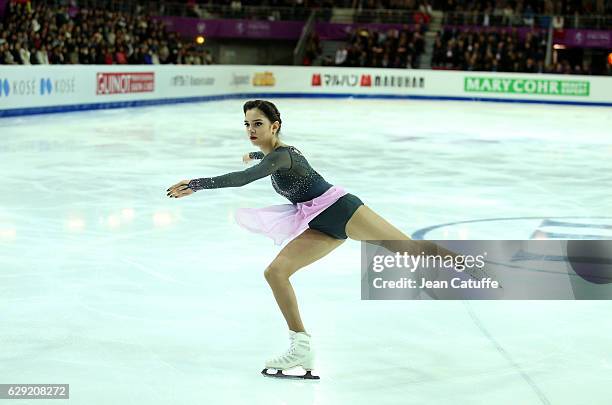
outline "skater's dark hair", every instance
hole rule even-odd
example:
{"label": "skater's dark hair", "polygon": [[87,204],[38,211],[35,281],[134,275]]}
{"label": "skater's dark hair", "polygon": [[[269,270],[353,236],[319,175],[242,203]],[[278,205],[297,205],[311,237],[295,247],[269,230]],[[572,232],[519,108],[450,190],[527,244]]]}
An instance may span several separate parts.
{"label": "skater's dark hair", "polygon": [[279,129],[277,133],[279,136],[282,124],[282,121],[279,110],[277,108],[273,103],[265,100],[250,100],[245,103],[243,107],[244,114],[249,110],[254,109],[258,109],[269,119],[271,123],[278,121],[279,123]]}

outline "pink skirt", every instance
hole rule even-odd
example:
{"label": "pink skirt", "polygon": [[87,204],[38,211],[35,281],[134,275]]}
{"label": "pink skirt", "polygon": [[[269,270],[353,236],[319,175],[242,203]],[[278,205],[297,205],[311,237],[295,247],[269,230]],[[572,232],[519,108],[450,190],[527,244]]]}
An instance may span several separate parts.
{"label": "pink skirt", "polygon": [[261,208],[240,208],[235,211],[235,219],[238,224],[251,232],[263,234],[273,239],[276,245],[281,245],[284,241],[293,239],[308,228],[308,223],[323,211],[330,206],[347,193],[342,187],[337,186],[333,186],[320,196],[304,203],[275,205]]}

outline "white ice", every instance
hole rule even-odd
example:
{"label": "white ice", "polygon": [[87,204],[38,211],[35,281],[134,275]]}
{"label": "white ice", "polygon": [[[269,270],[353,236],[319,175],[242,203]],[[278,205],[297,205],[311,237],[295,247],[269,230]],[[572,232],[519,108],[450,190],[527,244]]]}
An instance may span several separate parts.
{"label": "white ice", "polygon": [[[360,243],[349,241],[328,256],[292,277],[306,329],[312,334],[317,351],[319,382],[279,381],[259,375],[265,359],[288,347],[287,329],[262,272],[278,251],[271,241],[238,228],[231,216],[236,207],[288,203],[274,192],[267,178],[241,188],[203,191],[181,199],[167,199],[166,188],[180,180],[215,175],[242,169],[241,155],[253,149],[243,129],[242,99],[217,102],[0,119],[0,167],[2,191],[0,198],[0,383],[70,383],[70,404],[471,404],[609,404],[612,397],[612,306],[609,301],[364,301],[360,299]],[[536,230],[588,237],[612,238],[611,228],[588,229],[588,224],[611,224],[612,116],[610,108],[457,102],[276,99],[282,114],[284,142],[298,147],[329,182],[343,186],[409,235],[432,226],[426,239],[529,239]],[[541,219],[565,217],[570,225],[548,230]]]}

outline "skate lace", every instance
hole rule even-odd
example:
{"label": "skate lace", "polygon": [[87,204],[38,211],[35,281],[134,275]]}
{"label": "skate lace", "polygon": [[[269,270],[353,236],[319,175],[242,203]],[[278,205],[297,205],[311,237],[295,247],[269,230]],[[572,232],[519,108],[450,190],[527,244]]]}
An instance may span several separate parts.
{"label": "skate lace", "polygon": [[280,355],[273,359],[276,361],[280,360],[285,357],[293,355],[295,352],[297,347],[296,343],[296,339],[292,336],[291,339],[291,343],[289,348],[286,352],[281,355]]}

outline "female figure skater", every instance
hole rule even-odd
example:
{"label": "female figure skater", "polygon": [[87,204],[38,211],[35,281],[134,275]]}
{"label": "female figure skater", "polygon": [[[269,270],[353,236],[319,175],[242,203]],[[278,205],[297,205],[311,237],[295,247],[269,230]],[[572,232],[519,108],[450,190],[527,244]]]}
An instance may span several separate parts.
{"label": "female figure skater", "polygon": [[[280,371],[301,366],[307,371],[301,378],[320,378],[311,374],[314,363],[314,353],[311,342],[311,336],[306,332],[299,313],[297,300],[289,278],[297,271],[323,257],[342,244],[347,237],[354,240],[401,241],[410,238],[374,212],[358,198],[338,186],[333,186],[311,167],[299,150],[282,142],[279,137],[282,121],[279,111],[273,103],[261,99],[245,102],[244,107],[246,133],[252,144],[257,146],[262,152],[252,152],[242,158],[245,163],[255,158],[262,161],[245,170],[214,177],[180,181],[167,190],[169,198],[181,198],[200,190],[227,187],[239,187],[261,178],[270,176],[275,190],[293,203],[257,209],[239,209],[236,213],[236,220],[242,226],[254,232],[262,233],[274,239],[277,244],[290,240],[264,271],[264,275],[272,290],[277,303],[288,325],[291,344],[287,352],[266,362],[263,375],[287,376]],[[277,374],[266,374],[269,368],[277,369]]]}

